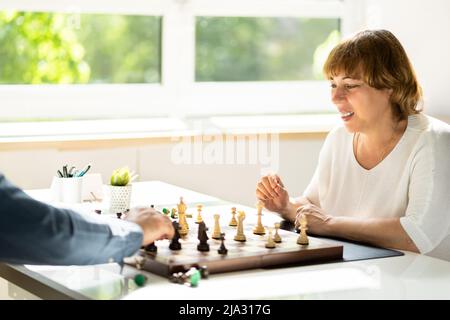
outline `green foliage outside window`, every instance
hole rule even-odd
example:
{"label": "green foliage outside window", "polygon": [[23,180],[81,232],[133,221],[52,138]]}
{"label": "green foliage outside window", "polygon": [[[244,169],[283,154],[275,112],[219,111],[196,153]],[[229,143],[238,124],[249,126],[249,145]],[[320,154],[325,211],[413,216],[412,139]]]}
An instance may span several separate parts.
{"label": "green foliage outside window", "polygon": [[0,11],[0,83],[7,84],[71,84],[94,83],[143,83],[160,82],[160,67],[161,63],[160,52],[161,17],[88,14],[77,15],[69,14],[29,12]]}

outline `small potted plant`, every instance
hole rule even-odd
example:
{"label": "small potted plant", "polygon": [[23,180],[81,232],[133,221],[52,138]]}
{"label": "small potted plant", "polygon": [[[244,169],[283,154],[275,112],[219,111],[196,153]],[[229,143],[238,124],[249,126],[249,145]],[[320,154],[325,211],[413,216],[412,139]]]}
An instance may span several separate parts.
{"label": "small potted plant", "polygon": [[138,177],[135,173],[130,171],[129,167],[123,167],[113,171],[112,175],[111,175],[109,188],[110,192],[110,200],[109,213],[123,213],[130,209],[131,196],[132,190],[132,182]]}

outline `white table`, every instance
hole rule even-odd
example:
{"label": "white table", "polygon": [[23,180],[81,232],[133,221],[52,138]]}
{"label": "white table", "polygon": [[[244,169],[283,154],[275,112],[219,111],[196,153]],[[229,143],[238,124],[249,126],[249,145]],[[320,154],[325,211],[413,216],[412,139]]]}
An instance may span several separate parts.
{"label": "white table", "polygon": [[[406,251],[404,256],[348,262],[331,263],[275,269],[258,269],[210,275],[209,279],[202,279],[196,288],[171,283],[165,278],[127,266],[121,271],[117,264],[89,266],[37,266],[0,264],[0,276],[42,298],[95,299],[162,299],[166,300],[189,299],[360,299],[450,299],[450,262],[412,253]],[[215,211],[228,208],[232,205],[216,198],[157,181],[136,183],[133,190],[132,205],[147,205],[154,204],[158,207],[175,205],[182,195],[188,204],[188,212],[195,213],[194,204],[203,203],[207,215],[208,207]],[[103,203],[85,203],[75,207],[87,214],[92,214],[92,209],[102,207]],[[49,190],[32,190],[29,194],[43,201],[50,201]],[[138,288],[132,279],[138,272],[148,277],[145,287]],[[254,209],[241,206],[247,212]]]}

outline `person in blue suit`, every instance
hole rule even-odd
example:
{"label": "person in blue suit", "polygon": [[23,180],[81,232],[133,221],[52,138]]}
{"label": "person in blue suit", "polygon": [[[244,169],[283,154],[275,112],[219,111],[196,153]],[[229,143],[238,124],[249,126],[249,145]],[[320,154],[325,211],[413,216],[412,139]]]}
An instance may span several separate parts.
{"label": "person in blue suit", "polygon": [[174,230],[170,219],[151,208],[133,208],[127,215],[126,220],[114,219],[96,215],[82,215],[72,210],[53,207],[30,197],[0,174],[0,262],[20,264],[73,265],[80,265],[97,264],[113,262],[122,263],[124,257],[131,256],[138,251],[141,246],[147,245],[157,240],[174,237]]}

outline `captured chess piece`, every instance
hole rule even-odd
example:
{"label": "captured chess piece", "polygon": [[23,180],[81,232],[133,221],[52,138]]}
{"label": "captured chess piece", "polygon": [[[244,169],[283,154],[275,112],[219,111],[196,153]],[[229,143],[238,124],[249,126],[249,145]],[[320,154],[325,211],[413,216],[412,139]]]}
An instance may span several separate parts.
{"label": "captured chess piece", "polygon": [[211,237],[214,239],[219,240],[221,239],[221,234],[220,224],[219,222],[220,216],[219,214],[215,214],[214,217],[214,222],[215,220],[213,233]]}
{"label": "captured chess piece", "polygon": [[174,283],[183,284],[185,284],[192,287],[197,287],[199,282],[201,278],[201,272],[197,269],[195,267],[191,267],[188,271],[184,273],[182,272],[174,273],[170,276],[169,280]]}
{"label": "captured chess piece", "polygon": [[301,215],[300,220],[300,234],[297,240],[297,244],[302,245],[307,245],[309,244],[309,240],[306,231],[308,229],[307,226],[307,219],[305,215]]}
{"label": "captured chess piece", "polygon": [[280,227],[280,223],[275,223],[274,228],[275,226],[275,234],[273,238],[273,240],[277,243],[281,243],[282,241],[282,240],[281,236],[280,236],[278,231]]}
{"label": "captured chess piece", "polygon": [[226,247],[225,246],[224,242],[225,238],[225,233],[221,233],[221,239],[220,237],[221,243],[221,244],[218,250],[218,253],[222,255],[226,255],[228,251]]}
{"label": "captured chess piece", "polygon": [[180,236],[179,229],[179,223],[175,221],[172,222],[175,231],[174,236],[171,241],[170,246],[169,244],[169,249],[174,251],[181,250],[181,244],[179,241]]}
{"label": "captured chess piece", "polygon": [[265,233],[265,229],[261,221],[263,204],[261,201],[258,201],[257,205],[256,203],[257,209],[257,225],[254,227],[253,232],[255,234],[260,235],[264,235]]}
{"label": "captured chess piece", "polygon": [[157,247],[154,243],[155,242],[150,243],[149,245],[145,246],[144,250],[147,252],[154,253],[158,252],[157,251]]}
{"label": "captured chess piece", "polygon": [[239,211],[238,220],[237,232],[234,238],[235,241],[245,242],[246,241],[246,237],[244,233],[244,230],[243,221],[245,218],[245,212],[243,211]]}
{"label": "captured chess piece", "polygon": [[238,225],[238,223],[235,217],[236,213],[236,207],[232,207],[231,210],[232,210],[231,215],[232,213],[232,218],[230,222],[229,221],[229,226],[233,226],[233,227]]}
{"label": "captured chess piece", "polygon": [[140,287],[144,286],[147,280],[147,277],[142,274],[138,274],[136,275],[135,275],[133,279],[136,285]]}
{"label": "captured chess piece", "polygon": [[265,243],[265,247],[271,249],[276,247],[276,243],[275,243],[273,238],[272,235],[272,230],[273,229],[269,228],[269,232],[266,244]]}
{"label": "captured chess piece", "polygon": [[199,224],[198,233],[198,239],[200,242],[197,246],[197,250],[202,252],[206,252],[209,251],[209,245],[207,242],[208,238],[209,239],[206,232],[208,229],[203,221]]}
{"label": "captured chess piece", "polygon": [[172,208],[171,213],[171,218],[173,219],[177,219],[178,217],[177,210],[176,208]]}
{"label": "captured chess piece", "polygon": [[201,211],[203,206],[201,205],[197,205],[197,215],[196,222],[194,223],[200,224],[203,220],[201,215]]}

